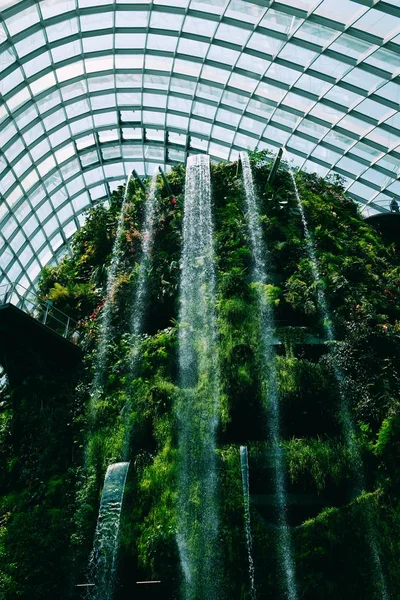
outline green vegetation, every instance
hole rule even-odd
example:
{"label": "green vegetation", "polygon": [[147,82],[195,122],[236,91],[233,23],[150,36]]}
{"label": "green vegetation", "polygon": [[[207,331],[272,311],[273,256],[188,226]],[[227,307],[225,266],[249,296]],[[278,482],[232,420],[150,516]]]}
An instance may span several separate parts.
{"label": "green vegetation", "polygon": [[[155,234],[148,277],[148,299],[137,374],[133,378],[129,370],[130,305],[137,277],[145,193],[131,182],[123,235],[121,267],[113,294],[113,337],[108,349],[107,383],[90,414],[93,372],[109,262],[124,190],[115,191],[109,208],[98,206],[90,211],[85,225],[74,237],[71,257],[65,257],[57,267],[45,268],[39,287],[41,295],[78,321],[81,345],[85,352],[82,368],[68,379],[35,377],[14,389],[0,389],[0,600],[44,600],[51,597],[66,600],[77,598],[75,584],[84,581],[107,464],[121,459],[122,436],[130,430],[130,466],[123,510],[116,600],[131,598],[133,581],[155,578],[166,582],[165,598],[177,599],[181,576],[175,536],[177,494],[177,432],[175,408],[179,392],[177,385],[177,321],[185,168],[177,165],[167,177],[175,197],[170,197],[159,177]],[[282,165],[271,188],[267,183],[270,163],[265,153],[250,154],[263,217],[261,221],[273,270],[264,291],[275,312],[278,383],[282,402],[282,429],[289,498],[288,519],[293,528],[299,595],[306,600],[376,599],[361,508],[373,511],[387,583],[394,597],[400,586],[398,556],[400,549],[400,342],[400,269],[398,256],[360,216],[356,206],[345,197],[340,180],[324,180],[313,174],[296,173],[322,277],[320,284],[313,280],[291,178]],[[261,402],[258,356],[257,288],[250,282],[251,262],[240,170],[237,163],[212,165],[221,392],[218,460],[222,559],[221,600],[246,600],[250,598],[243,515],[239,444],[249,447],[251,510],[257,597],[279,598],[280,586],[272,495],[271,464],[264,411]],[[331,353],[323,342],[323,325],[317,303],[317,285],[323,285],[336,330],[335,357],[346,377],[346,389],[365,466],[367,488],[359,498],[353,497],[350,458],[343,441]]]}

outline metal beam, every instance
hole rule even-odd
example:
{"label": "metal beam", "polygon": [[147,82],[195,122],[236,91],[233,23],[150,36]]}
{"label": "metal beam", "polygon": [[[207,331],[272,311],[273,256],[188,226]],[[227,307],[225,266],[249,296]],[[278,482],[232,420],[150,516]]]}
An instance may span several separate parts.
{"label": "metal beam", "polygon": [[275,178],[282,158],[283,152],[283,148],[280,148],[277,154],[271,169],[267,182],[271,185],[273,184]]}

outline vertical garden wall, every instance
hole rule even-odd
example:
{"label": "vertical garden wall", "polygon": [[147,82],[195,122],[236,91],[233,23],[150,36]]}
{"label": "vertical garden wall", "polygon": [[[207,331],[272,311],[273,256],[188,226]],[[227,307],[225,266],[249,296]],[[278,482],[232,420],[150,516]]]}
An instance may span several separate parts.
{"label": "vertical garden wall", "polygon": [[[258,308],[260,293],[274,314],[273,357],[280,403],[280,427],[287,495],[285,515],[292,541],[298,597],[307,600],[360,598],[374,600],[386,597],[371,552],[371,534],[375,540],[388,597],[395,599],[400,583],[399,435],[400,431],[400,269],[398,255],[361,219],[356,206],[345,197],[339,180],[324,180],[313,174],[295,174],[318,265],[321,280],[315,280],[292,181],[286,165],[282,164],[272,185],[267,183],[271,162],[266,154],[250,155],[268,266],[267,282],[252,282],[253,261],[240,163],[211,165],[218,366],[220,372],[216,461],[219,526],[216,547],[217,600],[248,600],[253,597],[250,581],[239,446],[248,446],[250,511],[256,597],[284,598],[286,593],[278,544],[279,524],[274,486],[274,447],[269,438],[268,409],[261,389],[264,377]],[[180,164],[167,175],[168,187],[160,176],[157,180],[155,217],[146,266],[146,300],[138,360],[132,369],[132,304],[139,279],[147,192],[134,180],[129,183],[118,255],[118,271],[111,293],[111,319],[101,392],[95,393],[93,386],[107,276],[124,193],[122,188],[113,194],[111,207],[95,206],[73,241],[72,256],[42,273],[40,294],[78,321],[79,343],[85,353],[80,371],[69,377],[34,377],[15,388],[2,387],[0,410],[0,600],[84,597],[75,585],[87,581],[87,564],[92,547],[104,476],[109,464],[130,459],[121,522],[115,599],[124,600],[139,593],[136,580],[161,580],[162,599],[182,599],[183,577],[176,538],[180,495],[179,408],[183,399],[179,383],[180,284],[182,261],[185,168]],[[345,395],[363,471],[363,489],[358,489],[354,479],[354,447],[346,442],[340,394]],[[320,304],[321,290],[326,300],[336,339],[328,341]],[[193,487],[188,499],[194,514],[201,509],[202,498]],[[193,396],[207,393],[205,370]],[[338,388],[337,371],[343,375],[342,389]],[[123,446],[129,448],[126,458],[121,455]]]}

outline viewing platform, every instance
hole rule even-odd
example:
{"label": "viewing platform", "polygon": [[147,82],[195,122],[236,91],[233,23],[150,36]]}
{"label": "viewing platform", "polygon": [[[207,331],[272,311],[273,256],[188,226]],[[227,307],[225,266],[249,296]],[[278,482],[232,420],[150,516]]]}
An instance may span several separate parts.
{"label": "viewing platform", "polygon": [[0,363],[7,374],[11,384],[21,383],[27,376],[69,372],[77,366],[81,358],[81,350],[72,340],[76,327],[76,322],[61,311],[53,307],[51,301],[45,301],[19,284],[11,283],[0,286]]}
{"label": "viewing platform", "polygon": [[378,213],[365,218],[365,222],[369,224],[380,232],[384,238],[390,242],[395,243],[398,250],[400,250],[400,213],[392,212],[385,212],[383,213]]}

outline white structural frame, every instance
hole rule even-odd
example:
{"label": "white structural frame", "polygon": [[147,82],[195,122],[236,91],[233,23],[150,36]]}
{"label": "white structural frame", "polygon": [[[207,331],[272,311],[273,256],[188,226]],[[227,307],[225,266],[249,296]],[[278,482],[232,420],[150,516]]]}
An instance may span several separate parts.
{"label": "white structural frame", "polygon": [[165,170],[194,153],[206,152],[215,160],[236,160],[239,150],[259,148],[275,151],[284,144],[295,165],[325,175],[335,172],[344,178],[348,195],[361,204],[366,214],[388,210],[391,197],[400,198],[400,0],[152,0],[0,0],[0,266],[3,282],[16,281],[27,287],[34,285],[42,268],[67,251],[69,239],[84,222],[86,209],[97,202],[108,201],[113,190],[124,181],[132,168],[145,177],[158,165]]}

